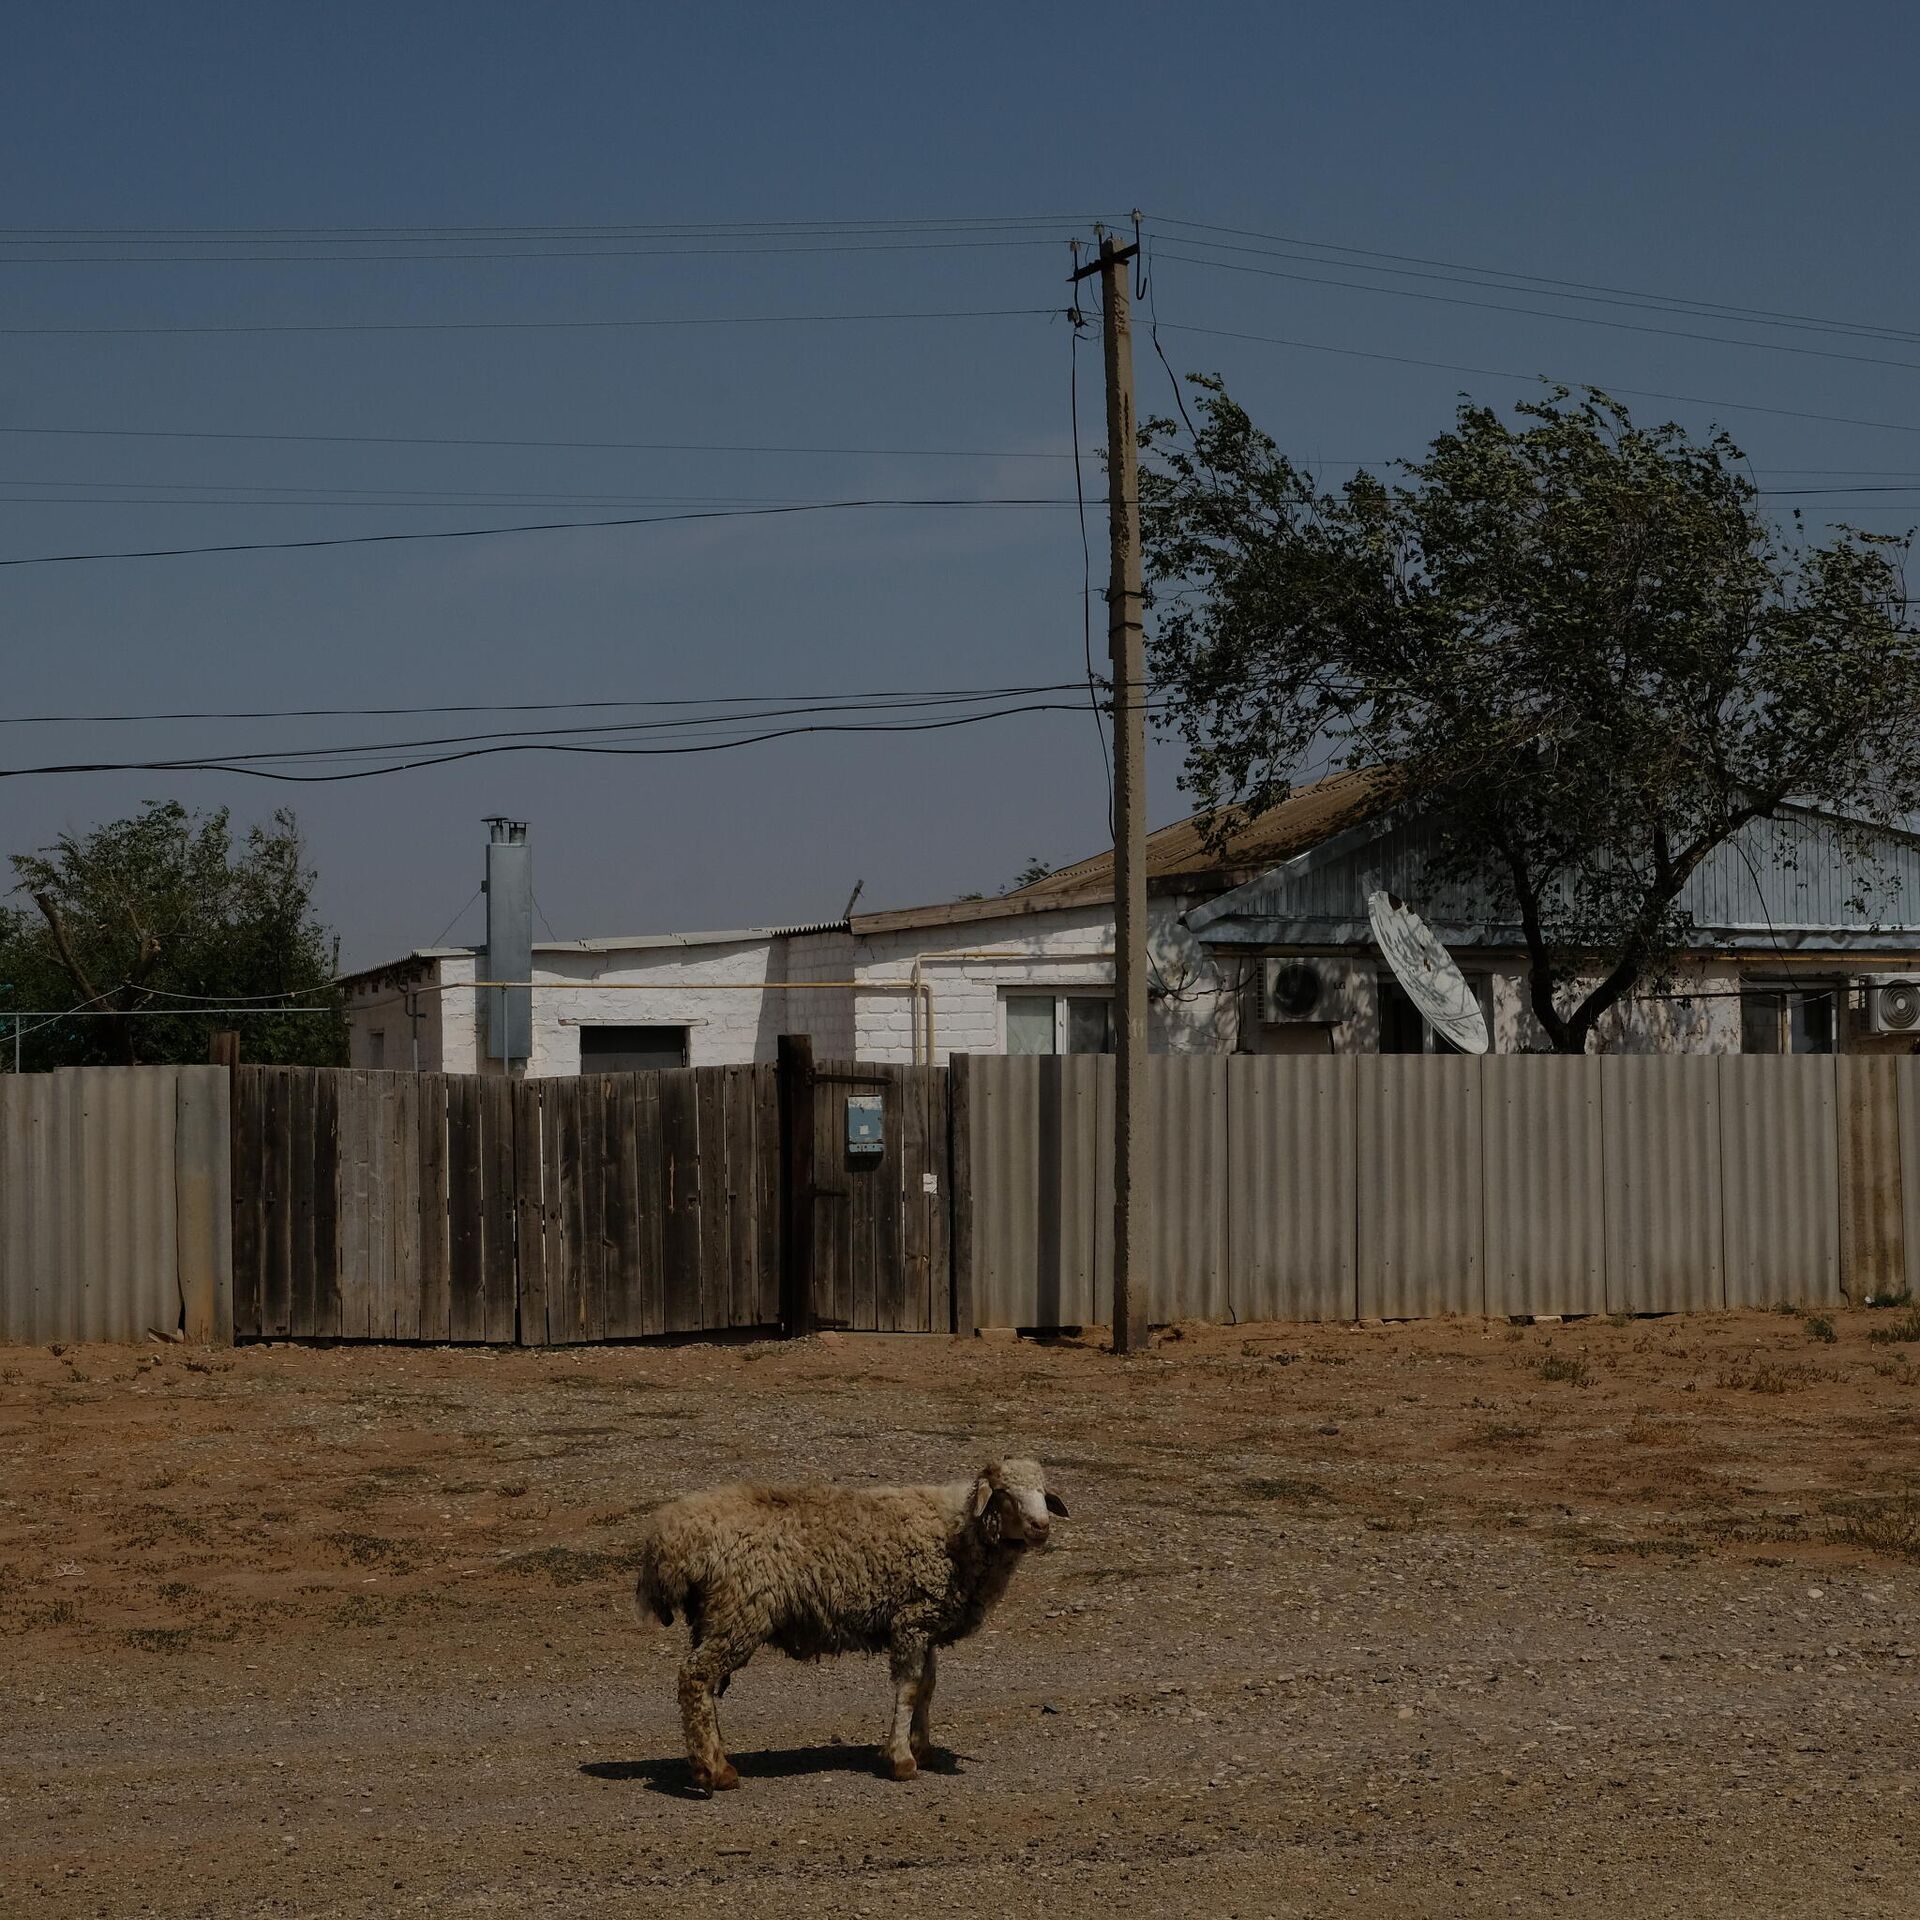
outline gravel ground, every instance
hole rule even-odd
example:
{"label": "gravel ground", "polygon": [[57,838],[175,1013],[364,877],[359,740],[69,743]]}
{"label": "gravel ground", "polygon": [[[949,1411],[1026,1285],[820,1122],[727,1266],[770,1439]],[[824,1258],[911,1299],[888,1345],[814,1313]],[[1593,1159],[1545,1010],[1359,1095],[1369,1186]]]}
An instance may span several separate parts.
{"label": "gravel ground", "polygon": [[[1181,1330],[1127,1363],[1082,1345],[842,1336],[796,1344],[517,1352],[341,1348],[0,1350],[0,1911],[12,1916],[856,1914],[1582,1915],[1911,1916],[1920,1909],[1920,1337],[1899,1312],[1815,1320],[1782,1314],[1609,1322]],[[662,1495],[730,1477],[953,1478],[993,1451],[1037,1453],[1074,1510],[983,1632],[942,1661],[936,1769],[896,1787],[872,1763],[889,1696],[883,1664],[753,1662],[722,1711],[744,1790],[709,1801],[688,1798],[671,1693],[680,1637],[634,1622],[623,1559],[640,1511]]]}

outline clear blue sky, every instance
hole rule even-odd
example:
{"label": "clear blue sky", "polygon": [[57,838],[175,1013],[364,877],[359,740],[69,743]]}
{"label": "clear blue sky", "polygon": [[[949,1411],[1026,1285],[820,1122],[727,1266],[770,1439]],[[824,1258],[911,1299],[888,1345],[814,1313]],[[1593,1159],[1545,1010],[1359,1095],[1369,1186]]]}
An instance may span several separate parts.
{"label": "clear blue sky", "polygon": [[[599,225],[1051,217],[1025,246],[573,260],[44,262],[30,239],[0,249],[0,324],[15,328],[732,315],[1061,305],[1068,239],[1115,210],[1893,328],[1920,328],[1912,223],[1920,17],[1905,5],[1237,6],[218,5],[15,7],[0,82],[0,224],[10,229]],[[488,333],[15,334],[0,361],[0,427],[970,448],[995,459],[350,445],[0,433],[0,556],[491,524],[610,510],[509,506],[567,494],[609,499],[1062,494],[1068,445],[1067,332],[1057,319]],[[0,570],[7,713],[697,696],[1052,682],[1079,671],[1081,561],[1072,513],[1048,509],[866,515]],[[1059,713],[914,739],[816,740],[679,760],[496,759],[356,784],[290,789],[214,775],[81,776],[0,782],[0,848],[22,848],[168,793],[250,817],[289,799],[308,829],[349,964],[436,937],[479,880],[484,812],[532,821],[539,902],[562,936],[833,917],[859,877],[873,906],[1002,886],[1029,855],[1076,859],[1105,836],[1104,783],[1089,718]],[[1920,481],[1920,372],[1159,262],[1161,321],[1891,424],[1874,428],[1635,398],[1636,412],[1731,428],[1769,485]],[[1290,451],[1329,469],[1417,452],[1466,388],[1505,404],[1526,381],[1167,331],[1176,366],[1216,368]],[[417,722],[0,728],[0,764],[408,737]],[[1920,344],[1589,304],[1586,315],[1920,364]],[[264,505],[267,489],[493,494],[499,503]],[[1266,255],[1215,258],[1433,293],[1445,285]],[[1847,503],[1862,524],[1905,528],[1920,491]],[[1156,820],[1183,812],[1166,749],[1154,759]],[[1166,406],[1165,374],[1142,352],[1142,408]],[[1555,309],[1554,300],[1455,286],[1452,296]],[[1086,356],[1083,419],[1098,423],[1097,355]]]}

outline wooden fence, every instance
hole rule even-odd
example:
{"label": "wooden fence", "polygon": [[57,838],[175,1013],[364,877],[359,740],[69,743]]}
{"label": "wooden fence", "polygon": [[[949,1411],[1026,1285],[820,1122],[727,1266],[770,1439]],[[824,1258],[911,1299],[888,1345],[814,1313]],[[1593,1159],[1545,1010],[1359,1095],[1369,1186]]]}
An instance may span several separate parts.
{"label": "wooden fence", "polygon": [[[736,1066],[531,1080],[371,1071],[237,1068],[233,1085],[234,1326],[238,1337],[559,1344],[774,1326],[796,1316],[782,1289],[790,1240],[802,1245],[803,1323],[871,1330],[948,1331],[952,1324],[949,1105],[945,1070],[807,1063],[791,1126],[809,1128],[811,1177],[796,1211],[783,1174],[783,1106],[774,1066]],[[881,1152],[848,1152],[845,1098],[853,1090],[880,1097],[886,1118]]]}

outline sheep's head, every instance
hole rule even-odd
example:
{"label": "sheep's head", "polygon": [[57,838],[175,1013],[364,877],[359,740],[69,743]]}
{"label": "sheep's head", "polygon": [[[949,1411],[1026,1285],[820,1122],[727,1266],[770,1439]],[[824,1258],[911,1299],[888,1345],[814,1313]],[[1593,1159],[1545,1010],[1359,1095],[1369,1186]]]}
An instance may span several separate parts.
{"label": "sheep's head", "polygon": [[1066,1504],[1046,1487],[1043,1469],[1033,1460],[1012,1460],[989,1465],[977,1475],[970,1502],[970,1514],[991,1543],[1019,1551],[1047,1545],[1053,1516],[1066,1517]]}

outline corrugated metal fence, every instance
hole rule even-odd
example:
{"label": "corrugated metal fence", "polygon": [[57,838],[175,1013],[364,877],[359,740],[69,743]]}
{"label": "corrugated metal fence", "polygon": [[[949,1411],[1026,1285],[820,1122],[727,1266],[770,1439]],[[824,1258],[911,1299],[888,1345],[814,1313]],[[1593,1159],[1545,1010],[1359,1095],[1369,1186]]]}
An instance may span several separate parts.
{"label": "corrugated metal fence", "polygon": [[72,1068],[47,1074],[0,1076],[0,1341],[140,1340],[151,1330],[201,1341],[227,1341],[232,1333],[228,1073],[217,1067]]}
{"label": "corrugated metal fence", "polygon": [[[1155,1320],[1366,1317],[1677,1310],[1827,1302],[1920,1284],[1920,1060],[1827,1058],[1246,1057],[1152,1059],[1154,1207],[1150,1285]],[[1102,1058],[970,1059],[973,1295],[979,1325],[1047,1327],[1104,1322],[1110,1314],[1112,1062]]]}

